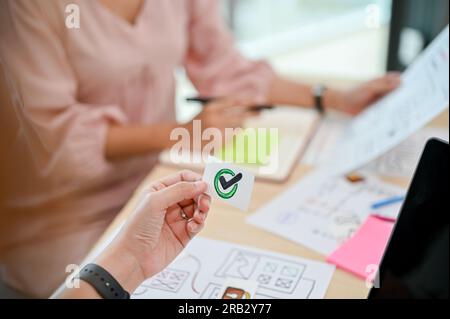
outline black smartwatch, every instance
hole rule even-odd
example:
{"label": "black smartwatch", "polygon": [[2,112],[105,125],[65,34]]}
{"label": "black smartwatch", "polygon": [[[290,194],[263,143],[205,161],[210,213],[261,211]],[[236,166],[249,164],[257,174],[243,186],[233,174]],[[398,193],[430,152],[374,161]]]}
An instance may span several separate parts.
{"label": "black smartwatch", "polygon": [[317,111],[321,114],[325,114],[325,110],[323,100],[324,93],[326,90],[327,89],[324,85],[320,84],[313,87],[313,94],[315,103],[315,107]]}
{"label": "black smartwatch", "polygon": [[102,298],[107,299],[130,299],[130,294],[122,288],[122,287],[114,278],[110,273],[100,266],[95,264],[89,264],[82,268],[79,274],[79,279],[80,279],[90,284],[99,294]]}

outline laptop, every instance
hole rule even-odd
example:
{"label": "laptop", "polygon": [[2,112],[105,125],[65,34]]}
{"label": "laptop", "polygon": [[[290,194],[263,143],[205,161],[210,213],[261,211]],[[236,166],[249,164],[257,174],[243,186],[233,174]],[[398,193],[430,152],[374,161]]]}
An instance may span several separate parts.
{"label": "laptop", "polygon": [[379,267],[378,275],[370,292],[369,299],[392,298],[449,299],[449,202],[450,198],[449,189],[449,143],[432,138],[426,145],[398,219]]}

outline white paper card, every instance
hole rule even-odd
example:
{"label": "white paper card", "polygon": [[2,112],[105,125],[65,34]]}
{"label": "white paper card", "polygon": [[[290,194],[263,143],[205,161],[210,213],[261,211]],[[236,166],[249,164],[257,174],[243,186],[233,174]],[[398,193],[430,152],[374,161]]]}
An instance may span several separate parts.
{"label": "white paper card", "polygon": [[243,211],[247,211],[250,204],[254,183],[254,175],[248,171],[232,164],[226,163],[221,163],[211,162],[206,165],[204,173],[203,179],[208,185],[207,194],[231,205]]}

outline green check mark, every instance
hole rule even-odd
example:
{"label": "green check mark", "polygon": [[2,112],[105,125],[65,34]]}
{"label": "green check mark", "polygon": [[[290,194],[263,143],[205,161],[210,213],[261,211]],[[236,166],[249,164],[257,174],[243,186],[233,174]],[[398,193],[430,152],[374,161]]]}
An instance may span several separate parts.
{"label": "green check mark", "polygon": [[[236,193],[238,188],[238,183],[243,177],[242,172],[236,175],[232,170],[228,169],[221,169],[216,175],[214,181],[214,185],[216,192],[221,198],[225,199],[229,199],[233,197]],[[224,175],[228,175],[232,176],[232,179],[227,181]],[[221,187],[220,189],[219,182]]]}

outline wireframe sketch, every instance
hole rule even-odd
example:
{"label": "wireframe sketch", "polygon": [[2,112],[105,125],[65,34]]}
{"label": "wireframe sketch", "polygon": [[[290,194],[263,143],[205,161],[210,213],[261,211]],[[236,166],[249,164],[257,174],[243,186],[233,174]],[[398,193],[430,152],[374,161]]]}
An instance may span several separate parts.
{"label": "wireframe sketch", "polygon": [[153,278],[147,283],[142,286],[149,288],[162,290],[177,293],[182,286],[188,277],[190,272],[179,270],[169,269],[164,270]]}
{"label": "wireframe sketch", "polygon": [[254,296],[258,298],[323,298],[330,280],[334,271],[334,266],[323,263],[270,252],[253,248],[200,238],[196,238],[186,249],[185,254],[176,260],[164,271],[146,281],[133,293],[132,298],[150,298],[217,299],[226,281],[233,278],[257,285],[257,289]]}
{"label": "wireframe sketch", "polygon": [[355,233],[371,212],[370,208],[373,203],[388,198],[403,195],[406,190],[382,181],[370,175],[358,182],[351,182],[343,177],[328,176],[317,173],[313,173],[247,219],[249,223],[299,243],[324,255],[328,255]]}

